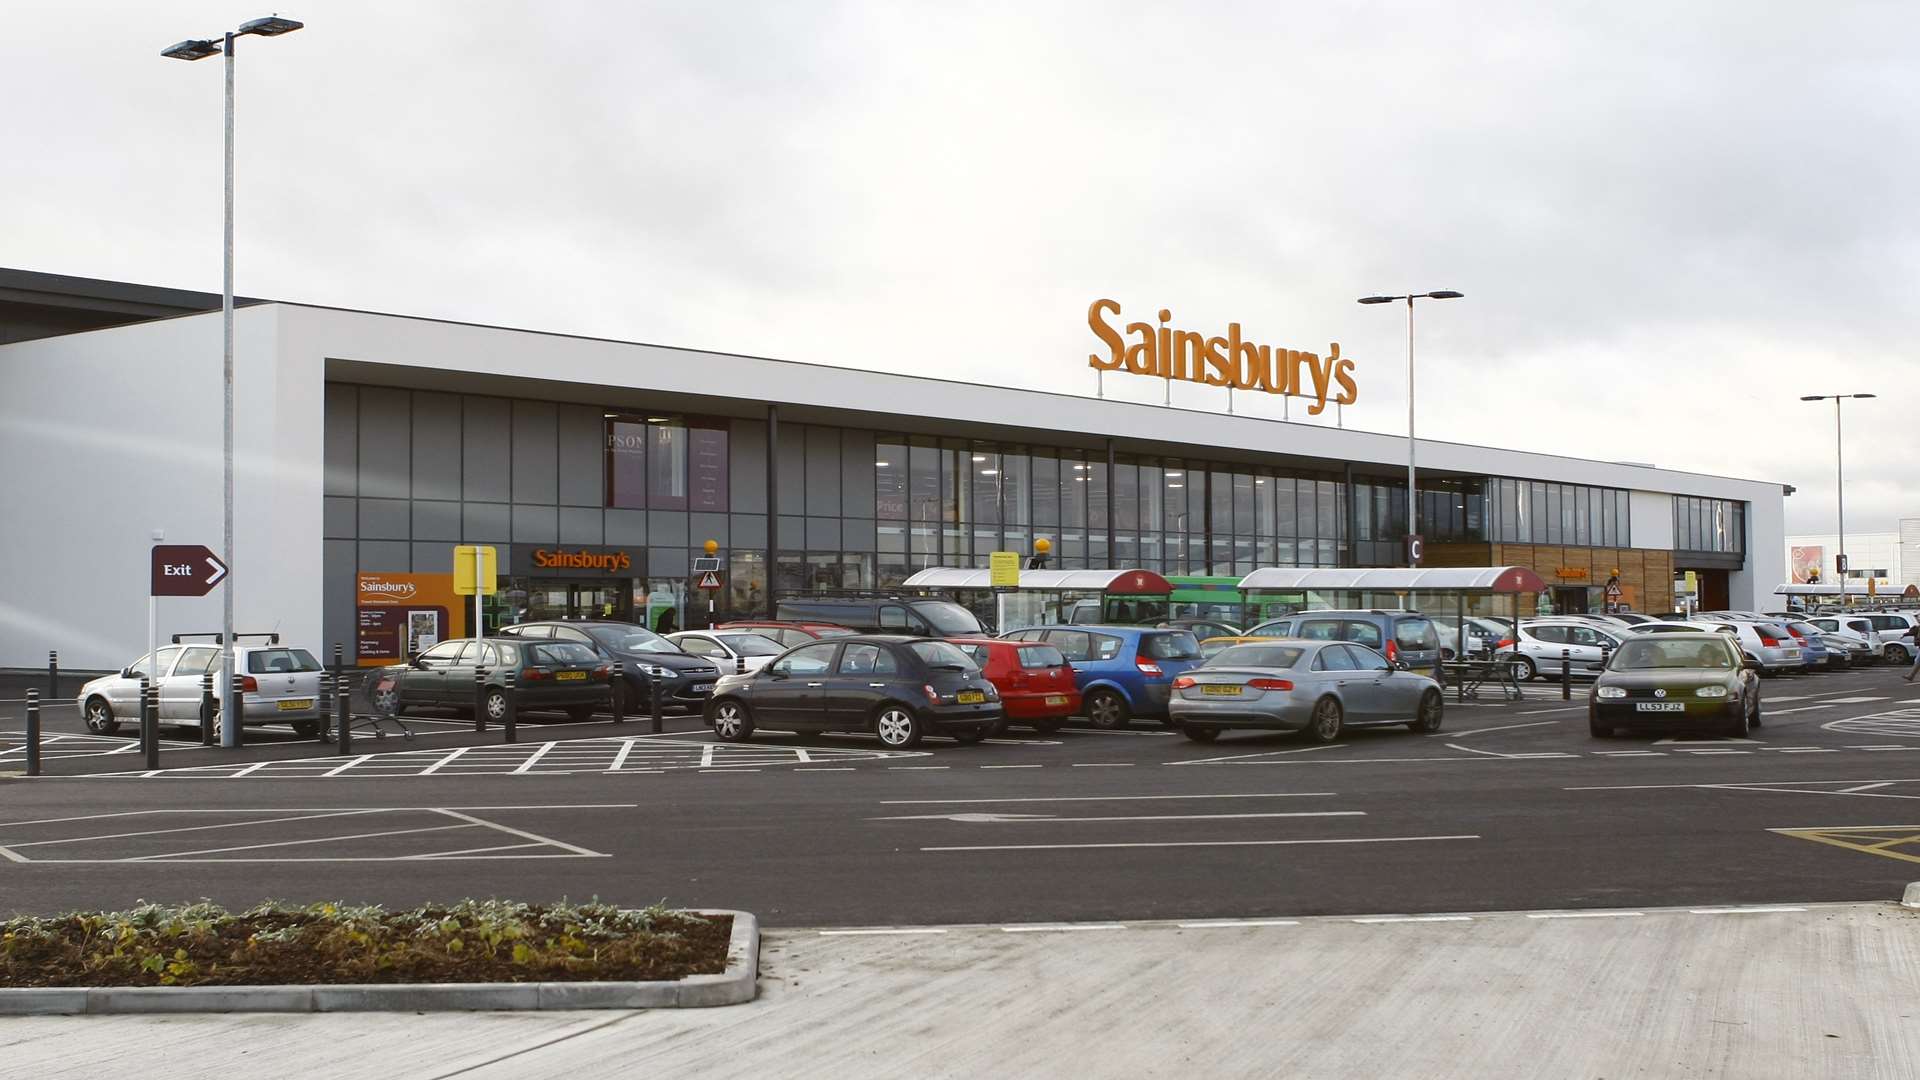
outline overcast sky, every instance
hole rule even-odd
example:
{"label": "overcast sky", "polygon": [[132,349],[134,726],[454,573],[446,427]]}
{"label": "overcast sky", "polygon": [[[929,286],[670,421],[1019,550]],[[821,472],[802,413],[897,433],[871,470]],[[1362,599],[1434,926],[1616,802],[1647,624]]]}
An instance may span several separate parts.
{"label": "overcast sky", "polygon": [[[1800,393],[1879,392],[1847,407],[1848,527],[1864,533],[1920,513],[1920,381],[1915,102],[1920,100],[1920,6],[1910,2],[1728,3],[765,4],[407,3],[303,0],[301,33],[243,42],[239,55],[239,290],[245,294],[1093,394],[1086,306],[1101,296],[1215,334],[1235,320],[1256,340],[1354,357],[1361,395],[1347,426],[1405,432],[1405,312],[1353,303],[1365,293],[1460,289],[1467,297],[1419,310],[1419,423],[1422,436],[1780,481],[1800,489],[1787,502],[1789,532],[1833,529],[1833,407],[1798,402]],[[23,0],[0,15],[0,98],[10,102],[0,204],[0,265],[218,291],[221,66],[161,59],[159,48],[270,13],[241,3]],[[1109,394],[1159,401],[1158,381],[1112,377]],[[1224,391],[1180,385],[1177,403],[1222,408]],[[1280,413],[1238,394],[1240,411]]]}

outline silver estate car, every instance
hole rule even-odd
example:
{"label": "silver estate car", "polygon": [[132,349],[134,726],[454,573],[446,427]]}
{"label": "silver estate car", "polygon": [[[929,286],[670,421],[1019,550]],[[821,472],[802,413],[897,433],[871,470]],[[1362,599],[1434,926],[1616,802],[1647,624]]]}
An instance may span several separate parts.
{"label": "silver estate car", "polygon": [[[88,732],[111,736],[125,723],[138,726],[139,677],[146,675],[159,694],[159,723],[163,726],[198,727],[203,675],[210,671],[218,676],[219,647],[213,644],[191,642],[164,646],[156,651],[154,664],[145,655],[118,672],[86,682],[76,697]],[[246,726],[287,722],[300,736],[316,735],[323,718],[317,708],[322,667],[308,650],[274,645],[234,645],[235,673],[244,677]]]}
{"label": "silver estate car", "polygon": [[1169,721],[1193,741],[1211,742],[1224,730],[1304,731],[1316,743],[1334,742],[1348,726],[1404,725],[1416,732],[1438,732],[1443,719],[1443,697],[1439,684],[1428,676],[1391,665],[1371,648],[1343,642],[1282,639],[1231,646],[1173,680]]}

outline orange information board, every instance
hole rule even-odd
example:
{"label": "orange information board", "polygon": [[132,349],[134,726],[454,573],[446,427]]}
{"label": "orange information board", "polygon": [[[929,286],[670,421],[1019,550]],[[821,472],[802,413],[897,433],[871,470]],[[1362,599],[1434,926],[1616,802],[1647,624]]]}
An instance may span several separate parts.
{"label": "orange information board", "polygon": [[438,641],[470,635],[471,610],[455,592],[453,574],[365,572],[358,574],[356,598],[356,653],[359,666],[379,666],[403,660]]}

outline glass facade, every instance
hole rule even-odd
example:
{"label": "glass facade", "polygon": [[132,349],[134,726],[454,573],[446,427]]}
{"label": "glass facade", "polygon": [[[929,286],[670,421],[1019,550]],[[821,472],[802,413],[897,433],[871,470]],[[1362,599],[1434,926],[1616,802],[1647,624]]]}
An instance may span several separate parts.
{"label": "glass facade", "polygon": [[1486,501],[1492,523],[1490,538],[1498,542],[1607,547],[1627,547],[1629,542],[1629,492],[1625,490],[1492,477],[1487,483]]}
{"label": "glass facade", "polygon": [[1720,554],[1744,554],[1746,526],[1745,502],[1686,496],[1674,496],[1674,547],[1679,550]]}

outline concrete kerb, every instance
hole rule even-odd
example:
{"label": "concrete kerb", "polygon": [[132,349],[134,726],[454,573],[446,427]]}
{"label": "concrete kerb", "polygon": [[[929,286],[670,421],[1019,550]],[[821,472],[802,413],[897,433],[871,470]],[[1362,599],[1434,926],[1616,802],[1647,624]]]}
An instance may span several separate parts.
{"label": "concrete kerb", "polygon": [[1905,888],[1902,900],[1902,906],[1911,909],[1920,909],[1920,882],[1914,882],[1908,884]]}
{"label": "concrete kerb", "polygon": [[399,1012],[716,1007],[752,1001],[756,993],[760,936],[756,917],[744,911],[713,909],[698,914],[733,917],[726,970],[719,975],[697,975],[674,981],[584,982],[281,986],[6,988],[0,988],[0,1015],[145,1013],[394,1011]]}

